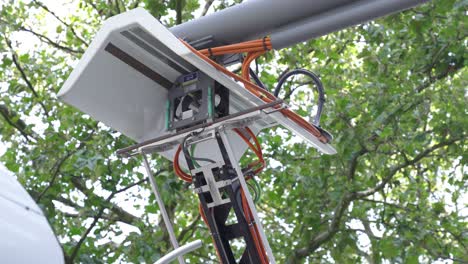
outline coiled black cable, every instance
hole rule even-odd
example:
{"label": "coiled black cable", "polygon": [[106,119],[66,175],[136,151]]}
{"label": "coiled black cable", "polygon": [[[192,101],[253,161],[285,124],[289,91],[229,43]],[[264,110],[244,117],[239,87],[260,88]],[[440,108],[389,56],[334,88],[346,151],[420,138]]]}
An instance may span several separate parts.
{"label": "coiled black cable", "polygon": [[315,84],[319,95],[318,100],[317,106],[317,110],[313,123],[314,125],[319,126],[320,124],[320,120],[325,100],[325,97],[323,85],[319,77],[314,73],[310,71],[303,69],[296,69],[288,72],[281,76],[276,87],[275,86],[274,95],[277,97],[283,85],[287,80],[289,78],[292,76],[297,75],[301,75],[299,74],[305,75],[312,79],[312,80]]}

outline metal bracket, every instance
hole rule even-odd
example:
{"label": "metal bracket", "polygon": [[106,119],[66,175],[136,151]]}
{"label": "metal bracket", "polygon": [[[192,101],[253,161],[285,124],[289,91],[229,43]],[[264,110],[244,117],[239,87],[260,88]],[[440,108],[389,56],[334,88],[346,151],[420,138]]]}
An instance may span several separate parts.
{"label": "metal bracket", "polygon": [[214,131],[208,131],[200,134],[196,134],[189,138],[186,142],[187,145],[197,144],[205,141],[210,140],[215,138],[215,134]]}
{"label": "metal bracket", "polygon": [[251,116],[253,117],[248,117],[246,118],[228,122],[227,121],[224,125],[223,123],[223,128],[228,129],[244,127],[249,126],[262,117],[258,116]]}
{"label": "metal bracket", "polygon": [[283,103],[277,108],[272,108],[274,109],[269,111],[266,109],[264,109],[261,111],[267,115],[280,111],[283,109],[286,109],[290,107],[290,106],[284,103]]}
{"label": "metal bracket", "polygon": [[178,142],[168,142],[170,143],[166,143],[159,145],[151,145],[143,148],[142,147],[140,151],[143,153],[147,154],[157,152],[161,152],[166,151],[171,149],[175,146],[178,145]]}
{"label": "metal bracket", "polygon": [[230,121],[244,119],[249,117],[253,115],[257,115],[257,112],[261,113],[261,110],[275,106],[283,103],[283,100],[279,99],[278,100],[270,103],[268,103],[235,113],[225,117],[219,118],[211,122],[200,124],[189,128],[183,129],[174,133],[164,135],[156,138],[150,139],[128,147],[118,150],[116,154],[126,157],[130,156],[135,155],[135,151],[138,151],[138,149],[145,148],[152,145],[160,145],[157,143],[163,144],[172,141],[178,141],[188,133],[202,128],[209,129],[213,129],[223,124]]}
{"label": "metal bracket", "polygon": [[217,181],[213,173],[213,169],[219,169],[220,171],[219,173],[223,173],[221,171],[224,165],[225,165],[223,161],[213,163],[191,170],[192,175],[202,173],[204,178],[207,184],[194,189],[197,194],[209,192],[213,201],[213,202],[206,204],[209,208],[231,202],[229,198],[223,198],[220,189],[232,183],[232,179],[227,180]]}

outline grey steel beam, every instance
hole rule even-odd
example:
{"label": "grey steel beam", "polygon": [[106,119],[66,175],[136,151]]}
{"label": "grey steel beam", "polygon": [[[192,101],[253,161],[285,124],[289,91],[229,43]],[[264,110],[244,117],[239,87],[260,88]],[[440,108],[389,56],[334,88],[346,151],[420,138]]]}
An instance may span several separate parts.
{"label": "grey steel beam", "polygon": [[215,40],[215,45],[230,44],[261,37],[271,34],[273,48],[280,49],[313,38],[317,37],[351,26],[406,9],[425,2],[429,0],[286,0],[251,0],[209,15],[181,24],[170,29],[175,35],[188,41],[194,41],[210,37]]}
{"label": "grey steel beam", "polygon": [[286,25],[272,33],[270,37],[273,48],[278,50],[295,44],[325,35],[329,33],[372,20],[376,18],[407,9],[427,1],[428,0],[361,0],[323,13],[319,15],[310,17],[291,24]]}
{"label": "grey steel beam", "polygon": [[177,36],[188,41],[195,41],[206,37],[213,36],[216,42],[223,44],[237,43],[238,42],[267,35],[275,29],[285,25],[338,7],[344,4],[349,4],[356,0],[249,0],[226,9],[193,20],[171,28],[170,31]]}

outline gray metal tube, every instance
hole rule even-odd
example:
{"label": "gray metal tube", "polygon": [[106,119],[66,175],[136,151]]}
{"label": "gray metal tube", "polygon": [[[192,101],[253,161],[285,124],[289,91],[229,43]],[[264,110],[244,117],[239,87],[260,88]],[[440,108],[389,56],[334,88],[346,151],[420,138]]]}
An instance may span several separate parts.
{"label": "gray metal tube", "polygon": [[175,259],[195,250],[201,247],[203,245],[202,244],[201,240],[197,240],[192,242],[191,242],[176,249],[167,254],[154,263],[155,264],[168,264]]}
{"label": "gray metal tube", "polygon": [[[142,153],[144,165],[150,182],[151,187],[156,199],[165,225],[169,235],[170,240],[172,245],[175,250],[179,248],[179,246],[171,223],[169,217],[165,208],[165,206],[158,189],[157,186],[156,182],[152,173],[151,170],[149,163],[147,159],[146,154]],[[179,264],[185,264],[183,257],[179,256],[178,258]]]}
{"label": "gray metal tube", "polygon": [[358,24],[386,15],[410,8],[416,5],[426,2],[428,0],[362,0],[326,12],[285,26],[277,30],[270,35],[273,49],[281,49],[310,39],[319,37],[338,30]]}
{"label": "gray metal tube", "polygon": [[170,28],[170,31],[180,38],[184,38],[189,41],[198,40],[212,35],[217,42],[223,44],[235,43],[254,38],[262,37],[269,34],[275,29],[298,20],[322,13],[328,10],[339,7],[341,5],[354,2],[357,0],[250,0],[231,7]]}
{"label": "gray metal tube", "polygon": [[218,45],[235,43],[265,36],[271,34],[273,47],[279,49],[338,30],[408,8],[425,2],[428,0],[251,0],[194,20],[175,26],[170,29],[176,36],[191,41],[199,40],[211,36]]}

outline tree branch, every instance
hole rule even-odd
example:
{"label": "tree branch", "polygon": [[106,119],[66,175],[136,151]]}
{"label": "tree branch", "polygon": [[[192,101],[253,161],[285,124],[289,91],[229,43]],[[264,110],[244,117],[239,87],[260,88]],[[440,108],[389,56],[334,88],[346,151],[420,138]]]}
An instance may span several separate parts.
{"label": "tree branch", "polygon": [[60,43],[55,42],[48,37],[44,35],[33,30],[23,26],[13,25],[9,24],[7,21],[3,20],[0,17],[0,23],[17,28],[19,30],[27,32],[32,34],[37,37],[43,42],[48,44],[56,48],[64,51],[73,55],[81,54],[85,51],[81,50],[75,50],[69,47],[64,46],[59,44]]}
{"label": "tree branch", "polygon": [[334,211],[334,214],[329,226],[328,226],[327,230],[321,232],[314,237],[305,247],[295,250],[291,256],[286,260],[286,263],[291,264],[298,263],[300,259],[305,257],[309,255],[322,245],[324,243],[328,241],[338,232],[340,223],[343,216],[350,204],[356,197],[351,193],[345,193],[342,197]]}
{"label": "tree branch", "polygon": [[206,0],[205,3],[201,16],[205,16],[209,10],[209,9],[212,5],[214,1],[215,0]]}
{"label": "tree branch", "polygon": [[89,5],[101,16],[103,16],[105,11],[103,10],[105,9],[99,9],[95,3],[91,0],[85,0],[84,2]]}
{"label": "tree branch", "polygon": [[447,77],[452,73],[454,73],[460,70],[465,67],[464,66],[463,63],[461,63],[453,66],[451,66],[449,65],[443,72],[436,76],[431,76],[428,80],[424,82],[416,88],[416,90],[418,93],[422,91],[437,81],[438,81]]}
{"label": "tree branch", "polygon": [[388,182],[390,182],[394,175],[399,171],[404,168],[415,164],[433,152],[439,149],[453,144],[458,141],[464,138],[454,138],[449,140],[438,143],[420,153],[415,158],[406,161],[394,167],[390,168],[389,172],[386,177],[384,177],[380,183],[376,186],[372,188],[362,191],[356,192],[356,198],[359,199],[373,194],[381,190],[385,187]]}
{"label": "tree branch", "polygon": [[352,153],[351,157],[348,174],[347,176],[349,180],[355,179],[354,178],[355,173],[358,163],[358,158],[364,155],[369,152],[366,148],[362,148],[358,151]]}
{"label": "tree branch", "polygon": [[21,76],[29,90],[31,91],[36,99],[43,109],[44,112],[47,117],[49,117],[49,114],[47,109],[44,104],[43,105],[42,99],[38,94],[25,72],[24,69],[20,63],[18,57],[11,44],[11,42],[5,35],[5,40],[7,45],[9,48],[12,55],[12,59],[14,64],[16,68],[20,73]]}
{"label": "tree branch", "polygon": [[91,231],[96,225],[101,218],[102,218],[104,214],[104,210],[108,207],[107,206],[113,198],[116,195],[120,193],[124,192],[133,187],[140,184],[148,179],[146,178],[145,178],[129,185],[119,190],[117,190],[111,193],[105,200],[97,214],[94,216],[93,221],[89,227],[87,229],[82,235],[80,239],[74,248],[69,256],[71,256],[66,260],[70,263],[74,263],[73,262],[77,255],[81,246],[84,242]]}
{"label": "tree branch", "polygon": [[175,7],[176,15],[176,23],[177,25],[182,23],[183,5],[184,7],[183,2],[185,0],[176,0],[176,9]]}
{"label": "tree branch", "polygon": [[[63,197],[59,195],[54,196],[46,194],[43,196],[52,201],[53,200],[62,203],[67,206],[71,207],[77,210],[79,210],[83,208],[83,207],[77,204],[73,201],[69,199]],[[26,191],[32,196],[31,197],[36,200],[39,194],[40,193],[32,189]]]}
{"label": "tree branch", "polygon": [[[343,43],[343,44],[336,52],[336,54],[341,55],[346,49],[349,43],[353,42],[355,40],[353,39],[349,39],[347,40]],[[328,57],[324,65],[324,67],[327,67],[332,60],[332,58],[330,57]]]}
{"label": "tree branch", "polygon": [[[112,203],[107,201],[102,197],[98,195],[97,195],[92,191],[87,188],[82,180],[78,177],[72,177],[71,181],[75,187],[88,197],[90,199],[97,199],[99,200],[101,204],[105,205],[115,214],[119,217],[119,221],[127,223],[133,223],[140,220],[139,219],[139,218],[128,212],[122,208]],[[141,181],[146,181],[147,179],[146,178]]]}
{"label": "tree branch", "polygon": [[140,5],[141,1],[142,0],[137,0],[139,1],[135,1],[131,7],[130,8],[130,9],[134,9],[138,7]]}
{"label": "tree branch", "polygon": [[114,0],[113,2],[115,3],[115,7],[117,14],[120,14],[122,11],[120,5],[119,0]]}
{"label": "tree branch", "polygon": [[30,137],[34,138],[34,136],[26,131],[27,127],[26,123],[22,120],[18,118],[17,117],[17,113],[13,112],[6,107],[5,105],[1,104],[0,105],[0,115],[2,115],[6,122],[13,127],[29,142],[31,142]]}
{"label": "tree branch", "polygon": [[58,160],[54,165],[53,167],[54,171],[53,175],[47,187],[37,196],[36,201],[38,203],[44,194],[52,187],[60,173],[61,168],[64,162],[73,155],[80,150],[85,147],[87,142],[91,139],[95,132],[95,131],[94,127],[88,135],[87,135],[85,139],[83,139],[75,150],[71,152],[66,154],[63,158]]}
{"label": "tree branch", "polygon": [[322,244],[327,242],[338,232],[340,224],[344,214],[352,201],[363,198],[381,190],[382,190],[398,171],[408,166],[413,165],[429,155],[434,151],[454,143],[462,139],[463,138],[455,138],[436,144],[422,152],[414,158],[392,168],[390,170],[387,176],[376,186],[365,191],[353,192],[346,192],[342,197],[335,209],[333,217],[327,229],[327,230],[321,232],[314,236],[310,242],[305,247],[295,250],[293,254],[288,258],[286,263],[297,263],[299,258],[303,258],[309,255],[322,245]]}
{"label": "tree branch", "polygon": [[46,188],[40,193],[39,194],[36,199],[36,203],[39,203],[41,199],[44,195],[53,185],[58,176],[62,166],[67,159],[73,155],[76,151],[75,152],[67,153],[64,157],[60,159],[54,164],[53,168],[54,168],[52,176],[50,181]]}
{"label": "tree branch", "polygon": [[[73,213],[63,212],[61,213],[64,217],[75,218],[83,217],[88,218],[92,218],[96,217],[96,213],[95,212],[91,210],[92,211],[81,211],[78,213]],[[101,219],[110,220],[110,221],[114,221],[117,219],[110,214],[103,214],[101,217]]]}
{"label": "tree branch", "polygon": [[32,1],[38,6],[45,10],[45,11],[49,13],[57,19],[57,20],[68,28],[69,28],[73,35],[81,42],[86,46],[89,46],[89,43],[84,40],[80,35],[78,35],[72,25],[66,22],[58,16],[45,5],[42,2],[35,0]]}
{"label": "tree branch", "polygon": [[191,224],[186,227],[186,228],[182,230],[177,239],[179,241],[183,241],[184,238],[186,234],[190,231],[194,231],[198,222],[199,222],[201,215],[199,214],[197,214],[197,217],[193,220]]}

